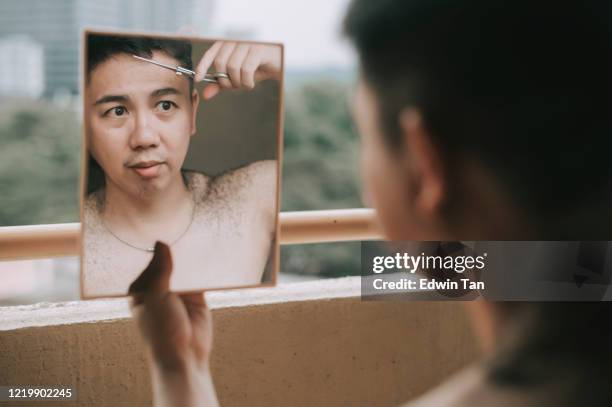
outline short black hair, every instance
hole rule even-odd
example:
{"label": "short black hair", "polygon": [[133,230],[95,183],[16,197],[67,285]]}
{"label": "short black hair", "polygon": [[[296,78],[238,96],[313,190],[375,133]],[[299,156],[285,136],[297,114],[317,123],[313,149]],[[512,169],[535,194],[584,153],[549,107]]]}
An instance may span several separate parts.
{"label": "short black hair", "polygon": [[[87,55],[86,80],[88,84],[91,72],[99,65],[115,55],[119,54],[136,55],[145,58],[153,58],[153,51],[160,51],[177,60],[181,67],[193,70],[191,41],[171,39],[133,36],[106,35],[90,33],[87,37]],[[105,185],[104,173],[101,167],[89,153],[88,164],[88,181],[86,194],[93,192]],[[193,90],[194,84],[193,78],[188,77],[190,95]]]}
{"label": "short black hair", "polygon": [[381,123],[388,146],[392,148],[401,143],[398,115],[404,107],[413,106],[420,110],[433,141],[446,156],[462,153],[475,157],[486,165],[515,200],[547,234],[547,239],[604,239],[611,225],[612,169],[608,139],[612,136],[612,119],[609,102],[612,90],[612,3],[592,0],[578,1],[486,0],[353,0],[344,21],[344,32],[354,42],[360,58],[361,75],[376,95]]}
{"label": "short black hair", "polygon": [[[87,37],[87,57],[86,78],[88,83],[91,72],[99,65],[115,55],[119,54],[136,55],[148,59],[153,58],[153,51],[160,51],[177,60],[181,67],[193,70],[192,55],[192,44],[187,40],[132,36],[107,35],[90,33]],[[193,89],[194,81],[189,76],[190,94]]]}

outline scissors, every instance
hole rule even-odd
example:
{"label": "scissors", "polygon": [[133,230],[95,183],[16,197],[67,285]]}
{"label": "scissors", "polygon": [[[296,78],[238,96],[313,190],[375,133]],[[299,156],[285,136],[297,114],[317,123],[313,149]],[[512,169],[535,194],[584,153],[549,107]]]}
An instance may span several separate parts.
{"label": "scissors", "polygon": [[[190,77],[190,78],[194,78],[196,73],[195,71],[184,68],[180,66],[176,66],[176,67],[159,62],[154,60],[141,57],[136,55],[131,55],[140,60],[151,63],[164,68],[169,69],[173,71],[178,75],[186,75]],[[220,72],[216,72],[211,74],[207,72],[204,76],[203,81],[210,83],[218,83],[218,78],[223,78],[230,79],[227,73]]]}

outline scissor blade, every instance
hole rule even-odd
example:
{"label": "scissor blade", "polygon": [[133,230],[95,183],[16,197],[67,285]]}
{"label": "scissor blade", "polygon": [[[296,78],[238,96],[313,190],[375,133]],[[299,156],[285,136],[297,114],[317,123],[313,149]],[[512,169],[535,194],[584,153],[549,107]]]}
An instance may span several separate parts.
{"label": "scissor blade", "polygon": [[169,69],[176,72],[176,73],[185,74],[191,76],[195,76],[195,72],[179,66],[175,67],[165,64],[161,63],[157,61],[141,57],[136,55],[131,55],[134,57],[140,60],[151,63],[164,68]]}

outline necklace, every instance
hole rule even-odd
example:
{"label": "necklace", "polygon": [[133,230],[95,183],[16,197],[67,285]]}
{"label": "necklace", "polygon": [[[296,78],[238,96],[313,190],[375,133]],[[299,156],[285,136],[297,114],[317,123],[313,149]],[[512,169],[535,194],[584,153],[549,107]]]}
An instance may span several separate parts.
{"label": "necklace", "polygon": [[[143,248],[132,244],[121,238],[112,231],[105,222],[103,217],[101,215],[101,222],[104,227],[111,235],[124,244],[133,248],[139,250],[147,252],[154,252],[154,247]],[[195,201],[192,196],[192,204],[193,202],[191,218],[189,223],[186,228],[173,242],[168,245],[172,246],[180,240],[187,232],[190,228],[192,224],[195,217],[196,205]]]}

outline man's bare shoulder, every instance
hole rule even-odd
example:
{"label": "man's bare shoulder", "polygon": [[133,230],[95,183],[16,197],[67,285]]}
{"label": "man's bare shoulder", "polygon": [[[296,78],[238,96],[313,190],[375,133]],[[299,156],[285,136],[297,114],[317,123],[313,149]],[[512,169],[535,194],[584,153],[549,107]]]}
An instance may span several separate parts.
{"label": "man's bare shoulder", "polygon": [[276,188],[277,168],[277,160],[261,160],[249,164],[223,173],[211,179],[210,186],[212,193],[218,196],[227,195],[240,195],[268,191],[272,188]]}
{"label": "man's bare shoulder", "polygon": [[194,171],[185,171],[184,174],[188,188],[188,189],[192,191],[197,201],[204,201],[210,191],[210,185],[212,177],[206,174],[200,172]]}
{"label": "man's bare shoulder", "polygon": [[275,212],[277,196],[277,160],[261,160],[213,176],[191,171],[187,172],[189,184],[198,205],[210,211],[218,210],[221,215],[229,212],[239,210],[239,213],[259,213],[266,219],[271,218]]}

